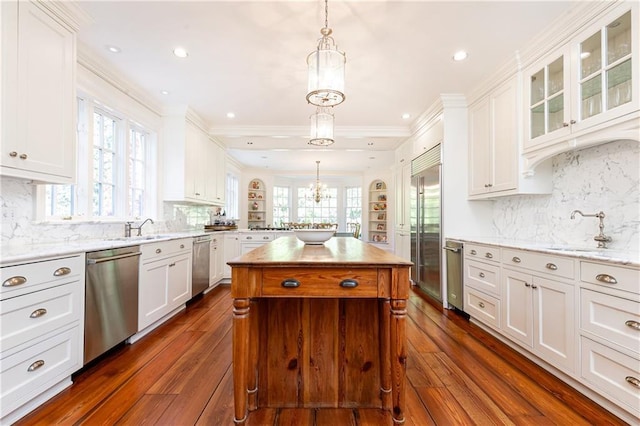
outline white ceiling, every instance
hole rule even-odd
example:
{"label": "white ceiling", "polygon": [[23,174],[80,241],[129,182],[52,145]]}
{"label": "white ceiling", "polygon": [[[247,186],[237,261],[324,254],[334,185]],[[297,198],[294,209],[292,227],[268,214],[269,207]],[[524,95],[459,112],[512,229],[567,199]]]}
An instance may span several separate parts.
{"label": "white ceiling", "polygon": [[[393,151],[410,133],[410,124],[444,93],[467,93],[488,77],[528,41],[570,8],[573,3],[564,1],[350,1],[330,0],[329,5],[329,24],[339,48],[346,53],[346,101],[334,108],[336,143],[328,148],[308,146],[309,117],[315,109],[306,103],[306,57],[316,46],[324,20],[324,0],[255,1],[82,1],[78,3],[94,20],[79,32],[79,43],[166,106],[188,105],[210,125],[210,133],[227,145],[229,154],[247,166],[286,172],[306,171],[314,173],[316,160],[321,160],[321,170],[340,174],[389,167],[393,161]],[[451,55],[460,48],[469,51],[469,58],[463,62],[454,62]],[[184,46],[190,54],[185,60],[171,54],[175,46]],[[114,54],[105,49],[108,44],[118,46],[122,53]],[[402,120],[402,113],[411,113],[412,119]],[[235,119],[226,118],[227,112],[235,112]],[[168,90],[170,95],[160,95],[161,90]]]}

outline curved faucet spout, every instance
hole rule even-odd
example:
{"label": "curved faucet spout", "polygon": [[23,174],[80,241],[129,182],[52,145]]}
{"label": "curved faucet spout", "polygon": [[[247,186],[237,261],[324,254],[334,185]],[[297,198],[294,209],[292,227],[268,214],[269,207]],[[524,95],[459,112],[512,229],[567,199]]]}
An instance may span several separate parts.
{"label": "curved faucet spout", "polygon": [[585,215],[579,210],[576,210],[572,211],[570,218],[573,219],[575,219],[576,213],[579,214],[584,217]]}

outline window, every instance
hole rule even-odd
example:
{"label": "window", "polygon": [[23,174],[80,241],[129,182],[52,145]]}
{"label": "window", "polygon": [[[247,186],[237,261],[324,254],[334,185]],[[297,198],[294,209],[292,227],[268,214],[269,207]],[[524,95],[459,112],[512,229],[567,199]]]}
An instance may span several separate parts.
{"label": "window", "polygon": [[274,186],[273,193],[273,222],[274,226],[282,226],[283,224],[291,222],[290,215],[290,187]]}
{"label": "window", "polygon": [[296,222],[317,223],[338,223],[337,204],[337,197],[338,189],[335,187],[329,187],[326,192],[329,198],[322,198],[319,203],[316,203],[312,196],[310,196],[308,188],[298,188],[297,218]]}
{"label": "window", "polygon": [[226,217],[234,219],[239,219],[239,182],[238,177],[230,173],[227,173],[226,178]]}
{"label": "window", "polygon": [[362,187],[345,187],[345,220],[347,224],[352,223],[357,223],[361,224],[362,218]]}
{"label": "window", "polygon": [[115,219],[138,218],[153,215],[155,198],[155,167],[149,166],[155,162],[154,136],[143,127],[88,98],[78,98],[78,156],[77,185],[47,185],[45,189],[45,215],[48,219],[82,217],[89,219]]}

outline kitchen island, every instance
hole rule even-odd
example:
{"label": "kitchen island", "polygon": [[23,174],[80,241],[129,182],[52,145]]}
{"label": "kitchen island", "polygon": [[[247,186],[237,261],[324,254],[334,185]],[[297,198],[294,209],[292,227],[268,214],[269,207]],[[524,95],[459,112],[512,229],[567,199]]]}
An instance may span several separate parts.
{"label": "kitchen island", "polygon": [[234,306],[233,331],[234,419],[237,424],[244,424],[249,411],[262,407],[292,407],[377,408],[390,411],[395,424],[404,422],[406,352],[405,321],[411,263],[352,237],[334,237],[322,245],[304,245],[295,236],[280,238],[230,261],[232,272],[231,292]]}

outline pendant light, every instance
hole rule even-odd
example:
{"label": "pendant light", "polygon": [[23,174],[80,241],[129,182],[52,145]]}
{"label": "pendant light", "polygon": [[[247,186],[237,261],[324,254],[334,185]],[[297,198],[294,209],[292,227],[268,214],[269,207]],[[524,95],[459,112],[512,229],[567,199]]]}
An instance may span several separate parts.
{"label": "pendant light", "polygon": [[334,143],[334,116],[332,113],[332,108],[326,108],[318,107],[315,113],[311,117],[311,137],[308,143],[311,145],[322,146],[328,146]]}
{"label": "pendant light", "polygon": [[331,36],[333,30],[328,27],[328,0],[325,0],[325,25],[320,31],[322,37],[319,41],[316,49],[307,56],[308,72],[308,92],[306,98],[309,103],[321,107],[329,107],[337,105],[341,103],[345,100],[344,90],[346,57],[344,52],[338,50],[334,40]]}
{"label": "pendant light", "polygon": [[317,170],[316,179],[315,185],[311,184],[309,190],[311,198],[318,204],[324,198],[328,199],[330,196],[328,192],[327,186],[325,184],[321,184],[319,178],[319,165],[320,161],[318,159],[316,162],[317,166]]}

